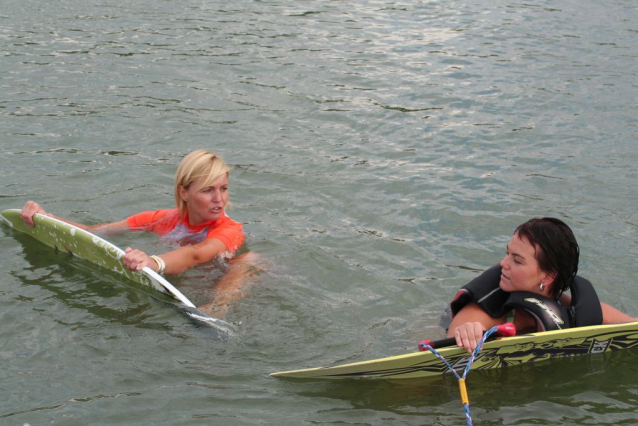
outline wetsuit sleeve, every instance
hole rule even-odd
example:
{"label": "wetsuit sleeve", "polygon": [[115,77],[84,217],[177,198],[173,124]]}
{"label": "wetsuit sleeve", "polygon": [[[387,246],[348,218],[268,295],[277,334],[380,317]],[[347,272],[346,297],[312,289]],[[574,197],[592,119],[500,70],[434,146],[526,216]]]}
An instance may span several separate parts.
{"label": "wetsuit sleeve", "polygon": [[213,238],[218,239],[224,243],[229,251],[236,251],[244,242],[245,237],[243,232],[242,225],[239,223],[229,219],[228,221],[213,229],[207,234],[207,239]]}

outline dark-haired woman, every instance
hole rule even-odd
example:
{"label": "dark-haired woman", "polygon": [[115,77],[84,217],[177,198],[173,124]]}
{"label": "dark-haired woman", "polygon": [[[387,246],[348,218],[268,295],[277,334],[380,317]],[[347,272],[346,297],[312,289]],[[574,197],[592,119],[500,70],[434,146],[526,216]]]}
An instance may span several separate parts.
{"label": "dark-haired woman", "polygon": [[[452,319],[447,335],[456,339],[457,345],[471,352],[476,347],[486,329],[507,322],[513,322],[519,334],[529,332],[592,325],[626,322],[638,320],[598,300],[590,282],[577,275],[579,255],[579,248],[572,231],[564,222],[554,218],[535,218],[519,226],[515,231],[507,247],[505,256],[498,265],[491,268],[462,288],[451,303]],[[570,289],[570,296],[563,293]]]}

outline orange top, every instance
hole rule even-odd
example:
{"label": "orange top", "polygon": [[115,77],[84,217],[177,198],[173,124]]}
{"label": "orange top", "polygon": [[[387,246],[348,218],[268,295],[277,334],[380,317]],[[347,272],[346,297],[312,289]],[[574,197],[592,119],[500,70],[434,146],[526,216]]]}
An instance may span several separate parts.
{"label": "orange top", "polygon": [[241,224],[234,221],[224,213],[220,219],[203,223],[198,225],[189,225],[188,214],[182,218],[177,209],[162,210],[142,212],[129,217],[126,220],[130,229],[157,233],[169,239],[184,245],[202,242],[207,239],[214,238],[218,239],[224,243],[229,251],[236,251],[245,242]]}

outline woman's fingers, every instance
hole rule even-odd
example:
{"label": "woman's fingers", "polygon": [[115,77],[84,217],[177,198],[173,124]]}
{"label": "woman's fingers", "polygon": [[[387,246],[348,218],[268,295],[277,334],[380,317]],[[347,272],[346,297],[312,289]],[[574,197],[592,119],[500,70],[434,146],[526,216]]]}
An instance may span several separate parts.
{"label": "woman's fingers", "polygon": [[125,250],[125,255],[123,259],[124,265],[129,269],[133,271],[138,271],[149,265],[149,257],[143,251],[127,247]]}
{"label": "woman's fingers", "polygon": [[46,214],[46,213],[39,204],[33,201],[28,201],[23,207],[20,215],[23,221],[28,225],[32,227],[35,225],[33,221],[33,216],[37,213]]}
{"label": "woman's fingers", "polygon": [[456,340],[457,346],[465,348],[467,352],[472,352],[478,345],[482,337],[485,330],[484,326],[478,322],[470,322],[460,326],[455,330],[454,335]]}

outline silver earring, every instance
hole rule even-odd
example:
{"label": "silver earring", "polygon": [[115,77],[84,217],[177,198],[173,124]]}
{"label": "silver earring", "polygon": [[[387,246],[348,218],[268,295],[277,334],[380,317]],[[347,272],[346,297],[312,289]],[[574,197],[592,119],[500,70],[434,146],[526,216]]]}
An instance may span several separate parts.
{"label": "silver earring", "polygon": [[543,282],[542,284],[541,282],[539,287],[541,292],[544,291],[545,286],[544,286]]}

